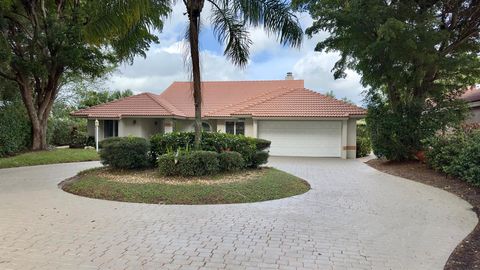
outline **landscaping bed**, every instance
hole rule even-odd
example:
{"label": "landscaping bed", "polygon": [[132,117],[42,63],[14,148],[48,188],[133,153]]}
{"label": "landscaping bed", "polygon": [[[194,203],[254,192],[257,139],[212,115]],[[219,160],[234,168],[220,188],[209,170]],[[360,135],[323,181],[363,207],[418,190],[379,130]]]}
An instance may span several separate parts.
{"label": "landscaping bed", "polygon": [[93,149],[71,149],[67,148],[65,149],[58,149],[42,151],[30,152],[19,154],[15,156],[3,158],[0,158],[0,168],[6,168],[28,166],[51,164],[62,163],[76,162],[89,161],[94,161],[99,160],[99,156],[97,152]]}
{"label": "landscaping bed", "polygon": [[[378,159],[373,159],[365,163],[380,171],[393,175],[398,176],[433,186],[445,190],[454,194],[469,202],[473,207],[473,211],[480,217],[480,188],[454,177],[448,177],[444,174],[435,171],[431,169],[426,165],[417,161],[399,162],[391,162]],[[480,269],[480,223],[475,228],[456,248],[449,258],[444,269],[448,270],[473,269]]]}
{"label": "landscaping bed", "polygon": [[252,169],[220,174],[191,177],[163,176],[156,169],[134,170],[121,170],[109,168],[99,168],[85,171],[75,177],[64,182],[61,186],[65,191],[82,196],[101,199],[129,202],[159,204],[186,204],[190,205],[207,204],[225,204],[254,202],[278,199],[293,196],[307,192],[311,188],[307,182],[293,175],[271,168]]}

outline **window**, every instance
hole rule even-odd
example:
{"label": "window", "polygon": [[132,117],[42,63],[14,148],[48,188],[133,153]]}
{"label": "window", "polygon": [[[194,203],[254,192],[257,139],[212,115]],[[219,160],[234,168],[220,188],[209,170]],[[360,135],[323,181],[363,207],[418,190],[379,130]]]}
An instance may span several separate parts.
{"label": "window", "polygon": [[245,123],[242,121],[228,121],[225,123],[226,133],[240,135],[244,135],[245,133]]}
{"label": "window", "polygon": [[202,122],[202,131],[207,132],[211,132],[212,129],[209,123],[207,122]]}
{"label": "window", "polygon": [[118,121],[116,120],[104,120],[104,138],[115,137],[119,136],[118,135]]}

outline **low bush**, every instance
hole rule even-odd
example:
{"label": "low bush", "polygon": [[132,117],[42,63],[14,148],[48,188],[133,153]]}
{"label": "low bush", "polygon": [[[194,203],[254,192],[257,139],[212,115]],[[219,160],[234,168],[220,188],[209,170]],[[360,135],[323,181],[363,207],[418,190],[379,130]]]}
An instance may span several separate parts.
{"label": "low bush", "polygon": [[220,170],[216,152],[210,151],[189,151],[187,152],[180,152],[177,154],[168,153],[163,155],[158,158],[158,163],[159,171],[162,175],[169,176],[175,176],[177,175],[185,177],[196,176],[211,175],[216,173]]}
{"label": "low bush", "polygon": [[178,173],[176,169],[176,164],[175,155],[170,153],[166,154],[165,154],[158,157],[158,169],[161,175],[168,176],[173,176],[178,175]]}
{"label": "low bush", "polygon": [[466,181],[476,185],[480,185],[480,131],[465,132],[463,131],[456,131],[455,133],[441,136],[436,136],[427,140],[426,139],[427,150],[425,155],[427,164],[434,169],[447,174],[458,177]]}
{"label": "low bush", "polygon": [[[218,153],[232,151],[240,153],[244,160],[244,165],[247,167],[254,167],[254,159],[257,151],[269,148],[270,142],[266,140],[251,138],[240,135],[235,135],[224,133],[211,133],[203,132],[200,148],[205,151],[214,151]],[[176,152],[179,149],[192,148],[194,144],[194,132],[175,132],[173,133],[159,134],[152,136],[151,141],[152,150],[151,148],[152,159],[155,160],[159,156],[165,154],[170,151]]]}
{"label": "low bush", "polygon": [[148,155],[150,148],[149,142],[143,138],[133,137],[118,137],[116,138],[109,138],[102,141],[102,148],[100,151],[100,158],[103,164],[116,168],[123,169],[132,169],[148,167],[151,163]]}
{"label": "low bush", "polygon": [[271,141],[263,139],[258,138],[254,138],[254,142],[256,146],[257,151],[261,151],[265,150],[270,147],[271,143]]}
{"label": "low bush", "polygon": [[240,153],[232,151],[228,151],[230,152],[223,152],[218,154],[219,168],[221,171],[228,172],[238,171],[244,168],[244,162],[243,158]]}
{"label": "low bush", "polygon": [[255,154],[253,161],[252,167],[256,168],[261,165],[268,163],[269,153],[265,151],[257,151]]}

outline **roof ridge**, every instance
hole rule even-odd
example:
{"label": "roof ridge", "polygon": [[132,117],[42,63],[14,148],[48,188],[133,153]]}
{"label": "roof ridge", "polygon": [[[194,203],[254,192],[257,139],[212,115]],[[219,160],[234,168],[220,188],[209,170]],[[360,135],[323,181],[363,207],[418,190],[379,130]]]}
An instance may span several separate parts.
{"label": "roof ridge", "polygon": [[181,116],[185,116],[186,115],[170,103],[164,99],[159,96],[152,93],[146,92],[145,94],[154,101],[154,102],[163,107],[173,115]]}
{"label": "roof ridge", "polygon": [[[276,80],[272,79],[274,80],[229,80],[227,81],[223,80],[219,80],[203,81],[200,83],[206,83],[213,82],[217,83],[220,82],[224,82],[226,83],[231,82],[235,83],[240,82],[244,83],[245,82],[249,83],[262,82],[276,82],[283,81],[281,82],[296,81],[304,81],[304,79],[298,79],[290,80],[280,79]],[[171,84],[178,83],[193,83],[190,81],[175,81]]]}
{"label": "roof ridge", "polygon": [[70,113],[70,115],[75,115],[83,113],[86,111],[102,106],[109,104],[113,104],[118,102],[121,101],[135,97],[147,94],[147,92],[143,92],[145,93],[142,93],[125,97],[124,97],[114,100],[104,103],[102,103],[92,106],[75,111]]}
{"label": "roof ridge", "polygon": [[247,105],[236,110],[232,113],[230,114],[238,114],[238,111],[244,110],[253,106],[255,106],[259,104],[260,103],[266,102],[271,100],[282,96],[297,90],[303,89],[301,88],[282,88],[281,87],[282,91],[276,95],[271,96],[271,97],[259,100],[256,102],[252,104]]}
{"label": "roof ridge", "polygon": [[256,98],[262,97],[272,93],[276,91],[278,91],[282,89],[282,87],[274,89],[264,92],[258,95],[253,96],[245,99],[237,103],[233,103],[229,104],[217,109],[205,113],[205,115],[210,115],[218,112],[219,111],[234,107],[246,102],[247,102]]}

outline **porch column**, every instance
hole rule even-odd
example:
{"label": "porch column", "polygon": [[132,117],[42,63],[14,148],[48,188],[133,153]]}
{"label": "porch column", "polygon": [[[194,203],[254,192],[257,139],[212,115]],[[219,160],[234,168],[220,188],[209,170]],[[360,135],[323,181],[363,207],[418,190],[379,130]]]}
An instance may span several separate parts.
{"label": "porch column", "polygon": [[169,133],[173,132],[173,119],[166,119],[163,121],[164,125],[164,133]]}
{"label": "porch column", "polygon": [[254,138],[258,138],[258,121],[255,119],[253,119],[253,136]]}

